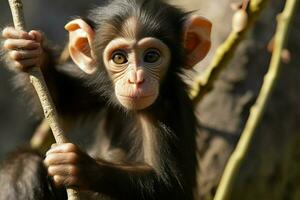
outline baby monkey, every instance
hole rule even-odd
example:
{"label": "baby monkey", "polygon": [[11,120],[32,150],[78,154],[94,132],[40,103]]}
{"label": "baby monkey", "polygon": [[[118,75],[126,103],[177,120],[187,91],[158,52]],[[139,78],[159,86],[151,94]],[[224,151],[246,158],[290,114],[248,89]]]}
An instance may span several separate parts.
{"label": "baby monkey", "polygon": [[[195,138],[197,124],[192,103],[188,96],[187,88],[181,76],[185,69],[190,69],[205,57],[210,47],[210,39],[211,23],[202,17],[183,12],[182,10],[158,0],[110,0],[103,6],[94,8],[86,18],[80,18],[70,21],[65,27],[69,34],[69,51],[72,61],[60,65],[56,64],[53,54],[44,43],[45,37],[38,31],[18,31],[10,27],[3,29],[3,37],[6,39],[3,46],[10,69],[26,76],[26,71],[33,66],[40,66],[60,116],[62,120],[81,117],[85,114],[106,112],[101,121],[101,130],[97,129],[97,138],[94,142],[93,152],[85,152],[76,145],[71,143],[59,145],[53,145],[44,158],[30,152],[21,152],[4,162],[0,174],[0,184],[8,190],[0,193],[0,199],[8,199],[16,196],[20,199],[65,199],[64,194],[60,194],[58,188],[74,186],[80,189],[83,198],[96,199],[168,199],[189,200],[193,199],[196,185],[196,171],[197,167]],[[30,173],[37,176],[26,179]],[[28,87],[26,80],[20,85]],[[19,165],[27,161],[28,165]],[[46,173],[52,180],[47,180]],[[22,168],[22,173],[17,173]]]}

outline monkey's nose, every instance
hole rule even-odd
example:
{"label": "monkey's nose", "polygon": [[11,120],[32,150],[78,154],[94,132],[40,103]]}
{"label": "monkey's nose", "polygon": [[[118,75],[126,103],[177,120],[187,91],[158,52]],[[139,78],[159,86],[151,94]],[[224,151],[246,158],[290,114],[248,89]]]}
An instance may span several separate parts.
{"label": "monkey's nose", "polygon": [[128,83],[133,84],[135,84],[137,80],[137,76],[135,71],[133,70],[129,72]]}
{"label": "monkey's nose", "polygon": [[145,79],[144,72],[143,70],[138,70],[136,74],[137,75],[137,79],[136,84],[142,84],[143,83]]}
{"label": "monkey's nose", "polygon": [[143,83],[145,79],[144,78],[144,74],[143,70],[133,71],[134,70],[130,71],[128,79],[128,83],[132,84],[136,84],[138,85]]}

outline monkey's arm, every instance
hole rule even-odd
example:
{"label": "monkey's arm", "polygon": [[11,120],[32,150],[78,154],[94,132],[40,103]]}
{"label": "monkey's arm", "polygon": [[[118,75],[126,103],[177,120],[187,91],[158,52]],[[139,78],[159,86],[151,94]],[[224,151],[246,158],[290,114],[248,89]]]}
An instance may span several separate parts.
{"label": "monkey's arm", "polygon": [[[44,48],[44,38],[40,32],[36,31],[24,32],[26,31],[17,30],[12,27],[7,27],[2,31],[1,46],[1,56],[4,61],[7,64],[3,66],[7,67],[10,71],[14,72],[14,82],[17,89],[24,91],[25,95],[34,105],[38,105],[38,99],[37,99],[33,88],[30,83],[28,74],[26,72],[30,67],[35,66],[41,67],[41,71],[47,71],[47,69],[50,64],[51,58],[51,52],[46,48]],[[34,106],[34,108],[38,108],[38,106]]]}
{"label": "monkey's arm", "polygon": [[157,188],[163,189],[162,188],[167,186],[166,185],[156,172],[153,167],[145,163],[127,164],[116,164],[110,163],[103,161],[97,161],[99,169],[94,173],[99,175],[95,177],[89,189],[97,192],[104,193],[117,198],[132,199],[142,199],[143,196],[149,198]]}
{"label": "monkey's arm", "polygon": [[[166,180],[152,167],[146,163],[124,164],[119,164],[108,162],[104,160],[96,160],[80,150],[76,145],[69,143],[70,144],[57,145],[51,148],[46,155],[45,164],[48,168],[49,175],[53,177],[54,183],[58,186],[76,186],[83,190],[88,190],[104,194],[121,199],[142,199],[143,197],[152,198],[154,194],[167,195],[170,189],[176,191],[176,196],[183,197],[183,191],[177,179],[170,176],[168,180]],[[165,175],[166,175],[170,172],[164,171]]]}
{"label": "monkey's arm", "polygon": [[[78,74],[78,68],[74,67],[69,67],[73,64],[66,64],[58,65],[56,51],[52,49],[46,44],[44,35],[37,31],[26,32],[17,30],[11,27],[8,27],[3,30],[2,35],[4,39],[2,48],[2,56],[6,62],[7,68],[15,73],[15,80],[14,82],[17,88],[21,89],[32,104],[37,111],[41,111],[40,109],[39,103],[34,90],[30,83],[28,74],[26,72],[27,69],[35,65],[40,67],[43,74],[50,93],[52,97],[60,115],[77,116],[77,114],[84,114],[84,112],[79,112],[79,110],[89,112],[87,105],[90,105],[97,102],[96,98],[89,98],[90,92],[83,86]],[[60,70],[64,68],[68,68],[68,70]],[[89,100],[94,100],[93,102],[89,102]]]}

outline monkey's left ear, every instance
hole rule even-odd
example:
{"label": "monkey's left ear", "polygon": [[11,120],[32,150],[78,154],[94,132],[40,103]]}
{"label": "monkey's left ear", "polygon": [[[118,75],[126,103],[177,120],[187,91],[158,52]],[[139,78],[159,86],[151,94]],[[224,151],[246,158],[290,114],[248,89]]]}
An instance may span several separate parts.
{"label": "monkey's left ear", "polygon": [[211,22],[204,18],[197,15],[192,15],[187,19],[184,30],[184,45],[186,53],[186,59],[185,64],[186,68],[190,69],[194,66],[206,56],[210,48],[211,44],[210,36],[211,32],[211,28],[212,26]]}
{"label": "monkey's left ear", "polygon": [[88,74],[91,74],[95,72],[96,68],[92,54],[91,46],[92,40],[94,36],[94,32],[90,25],[85,22],[84,20],[80,19],[76,19],[69,22],[69,23],[65,25],[65,29],[70,32],[69,33],[69,51],[73,61],[77,64],[79,68]]}

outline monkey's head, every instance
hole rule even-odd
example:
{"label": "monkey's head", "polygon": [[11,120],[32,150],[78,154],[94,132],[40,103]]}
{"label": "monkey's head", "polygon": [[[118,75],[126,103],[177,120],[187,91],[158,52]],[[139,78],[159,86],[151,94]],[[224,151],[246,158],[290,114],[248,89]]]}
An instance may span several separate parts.
{"label": "monkey's head", "polygon": [[174,7],[156,0],[147,1],[145,0],[124,0],[120,1],[114,1],[105,6],[94,9],[86,20],[80,19],[76,19],[68,23],[65,28],[69,31],[70,37],[69,48],[70,54],[74,62],[87,74],[93,74],[103,70],[109,77],[113,90],[113,95],[121,105],[130,110],[142,110],[152,105],[156,100],[160,93],[160,89],[166,78],[170,73],[177,74],[184,68],[190,69],[197,63],[205,57],[210,48],[210,39],[211,23],[202,17],[195,15],[189,15]]}

